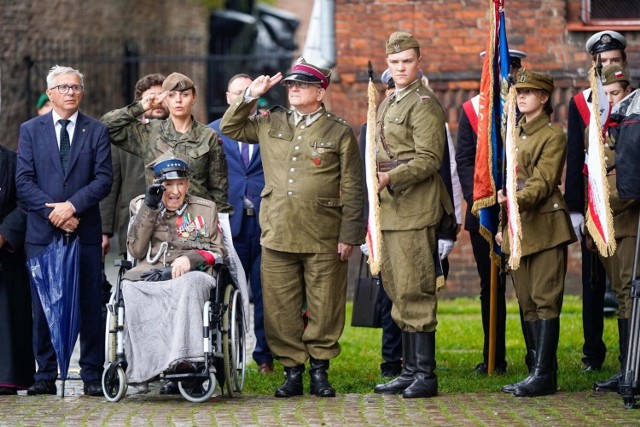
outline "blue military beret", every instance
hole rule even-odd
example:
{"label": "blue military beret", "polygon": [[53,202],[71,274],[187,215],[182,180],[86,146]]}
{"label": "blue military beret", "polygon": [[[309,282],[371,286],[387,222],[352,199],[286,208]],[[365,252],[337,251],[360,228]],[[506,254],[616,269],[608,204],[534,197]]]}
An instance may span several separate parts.
{"label": "blue military beret", "polygon": [[163,177],[166,179],[170,179],[189,178],[189,165],[184,161],[177,158],[173,158],[169,159],[162,160],[156,163],[153,168],[153,172],[156,179]]}

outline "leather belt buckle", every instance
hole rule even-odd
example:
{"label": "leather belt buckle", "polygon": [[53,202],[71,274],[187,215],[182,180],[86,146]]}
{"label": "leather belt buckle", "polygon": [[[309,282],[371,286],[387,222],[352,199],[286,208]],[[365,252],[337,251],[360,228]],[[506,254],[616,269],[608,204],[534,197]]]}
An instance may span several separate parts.
{"label": "leather belt buckle", "polygon": [[255,216],[255,209],[253,208],[246,208],[244,209],[246,216],[252,217]]}

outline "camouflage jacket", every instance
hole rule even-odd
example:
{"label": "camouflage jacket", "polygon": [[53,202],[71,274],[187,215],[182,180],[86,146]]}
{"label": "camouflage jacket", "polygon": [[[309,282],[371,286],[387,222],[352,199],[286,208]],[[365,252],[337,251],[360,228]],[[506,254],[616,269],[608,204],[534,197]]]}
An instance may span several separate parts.
{"label": "camouflage jacket", "polygon": [[156,159],[162,155],[175,155],[189,163],[190,171],[190,193],[215,202],[220,212],[227,212],[231,214],[233,210],[227,201],[228,181],[226,157],[216,133],[210,128],[198,122],[192,117],[192,128],[184,134],[176,131],[171,119],[161,120],[152,120],[144,124],[139,119],[144,113],[141,102],[134,102],[128,106],[105,114],[101,119],[108,127],[112,143],[128,152],[141,157],[146,165],[146,181],[149,186],[153,180],[152,165]]}

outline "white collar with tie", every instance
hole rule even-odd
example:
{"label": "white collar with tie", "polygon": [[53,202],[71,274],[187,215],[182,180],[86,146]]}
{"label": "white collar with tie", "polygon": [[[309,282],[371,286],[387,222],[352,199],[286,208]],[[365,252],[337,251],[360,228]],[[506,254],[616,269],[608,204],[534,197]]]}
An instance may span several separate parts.
{"label": "white collar with tie", "polygon": [[[67,120],[70,120],[66,128],[69,135],[70,143],[71,145],[73,142],[75,127],[79,113],[77,111]],[[62,127],[59,120],[63,118],[54,111],[56,110],[52,110],[52,117],[53,119],[58,148],[60,148],[60,131]]]}

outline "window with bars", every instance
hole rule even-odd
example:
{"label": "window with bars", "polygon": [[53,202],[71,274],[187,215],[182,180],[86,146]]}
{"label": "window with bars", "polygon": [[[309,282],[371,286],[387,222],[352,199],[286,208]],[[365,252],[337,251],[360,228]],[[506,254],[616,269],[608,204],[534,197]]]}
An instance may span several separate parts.
{"label": "window with bars", "polygon": [[590,25],[640,25],[640,0],[582,0],[582,19],[585,24]]}

